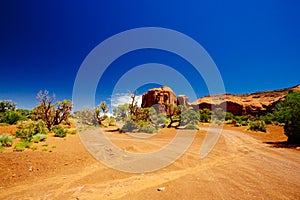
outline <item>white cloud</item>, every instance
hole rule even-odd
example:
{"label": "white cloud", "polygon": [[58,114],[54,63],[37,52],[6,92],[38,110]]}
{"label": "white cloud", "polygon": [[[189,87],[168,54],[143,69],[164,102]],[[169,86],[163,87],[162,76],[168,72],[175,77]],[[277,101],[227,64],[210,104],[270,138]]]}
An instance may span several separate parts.
{"label": "white cloud", "polygon": [[[131,100],[130,94],[126,93],[116,93],[118,94],[114,94],[111,99],[111,107],[117,107],[117,106],[122,104],[129,103],[127,104],[131,103],[132,99]],[[138,106],[141,106],[142,100],[142,95],[138,95],[140,96],[136,96],[136,98]]]}

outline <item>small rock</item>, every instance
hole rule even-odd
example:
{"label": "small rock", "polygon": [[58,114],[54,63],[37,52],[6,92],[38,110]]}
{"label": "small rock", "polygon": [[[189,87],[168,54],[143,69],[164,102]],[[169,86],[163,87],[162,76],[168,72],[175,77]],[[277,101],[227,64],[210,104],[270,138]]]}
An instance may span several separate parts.
{"label": "small rock", "polygon": [[300,150],[300,147],[297,147],[296,150]]}
{"label": "small rock", "polygon": [[33,167],[31,165],[29,168],[30,173],[32,170],[33,172]]}
{"label": "small rock", "polygon": [[165,189],[165,187],[161,187],[156,190],[158,191],[164,191]]}
{"label": "small rock", "polygon": [[13,175],[12,173],[12,177],[15,177],[16,176],[15,172]]}

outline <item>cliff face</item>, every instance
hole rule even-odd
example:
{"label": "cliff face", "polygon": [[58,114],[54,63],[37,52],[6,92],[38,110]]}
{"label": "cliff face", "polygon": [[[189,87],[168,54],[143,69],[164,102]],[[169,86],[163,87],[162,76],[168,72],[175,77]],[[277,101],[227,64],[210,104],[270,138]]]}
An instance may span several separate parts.
{"label": "cliff face", "polygon": [[157,113],[165,113],[166,109],[165,105],[168,104],[179,105],[188,106],[188,98],[184,95],[180,95],[177,97],[170,87],[163,86],[160,88],[154,88],[149,90],[144,94],[142,96],[142,106],[143,108],[148,107],[152,107],[152,106],[156,108]]}
{"label": "cliff face", "polygon": [[240,95],[232,95],[232,94],[209,96],[201,98],[192,103],[191,106],[195,109],[201,109],[206,108],[211,109],[212,106],[216,107],[225,108],[226,106],[226,110],[236,115],[262,115],[272,110],[277,102],[284,99],[286,95],[290,92],[295,91],[300,91],[300,85],[293,87],[280,90],[267,91],[263,92],[258,92],[250,94]]}

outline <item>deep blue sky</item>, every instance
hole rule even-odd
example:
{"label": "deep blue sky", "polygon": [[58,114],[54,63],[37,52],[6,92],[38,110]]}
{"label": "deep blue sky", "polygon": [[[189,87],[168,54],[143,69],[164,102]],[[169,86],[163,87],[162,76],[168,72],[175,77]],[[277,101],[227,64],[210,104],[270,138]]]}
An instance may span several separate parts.
{"label": "deep blue sky", "polygon": [[[293,86],[300,83],[300,4],[298,0],[240,1],[190,1],[186,3],[179,1],[92,1],[86,3],[77,3],[77,1],[13,1],[0,1],[0,65],[1,69],[0,88],[0,99],[10,99],[18,103],[18,107],[31,108],[37,104],[35,97],[38,91],[45,89],[55,93],[58,99],[71,99],[74,80],[81,63],[92,49],[110,36],[129,29],[148,26],[161,27],[177,30],[193,38],[203,46],[214,60],[222,76],[227,93],[248,93],[256,91],[275,89]],[[153,61],[168,64],[180,70],[182,63],[182,73],[187,75],[192,73],[184,68],[185,64],[178,58],[165,52],[151,51],[133,52],[116,61],[106,73],[106,77],[113,82],[134,65]],[[99,88],[97,95],[99,101],[108,97],[112,89],[108,88]],[[197,91],[198,96],[207,95],[207,89],[200,87]],[[190,76],[188,80],[197,81],[197,77]]]}

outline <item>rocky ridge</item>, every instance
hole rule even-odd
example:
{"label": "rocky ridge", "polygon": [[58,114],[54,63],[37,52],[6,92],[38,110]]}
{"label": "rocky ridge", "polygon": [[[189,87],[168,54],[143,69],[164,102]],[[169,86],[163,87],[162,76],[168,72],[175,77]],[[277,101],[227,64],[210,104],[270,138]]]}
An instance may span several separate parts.
{"label": "rocky ridge", "polygon": [[300,84],[294,87],[277,90],[265,91],[261,92],[257,92],[249,94],[236,95],[232,94],[218,95],[203,97],[190,104],[195,109],[201,109],[206,108],[211,109],[213,105],[215,108],[219,107],[225,109],[226,108],[227,111],[232,113],[236,115],[262,115],[266,113],[266,112],[270,112],[274,108],[276,103],[285,98],[288,93],[295,91],[300,91]]}
{"label": "rocky ridge", "polygon": [[201,98],[191,103],[188,102],[188,98],[184,95],[179,95],[177,98],[172,89],[166,86],[162,86],[161,88],[154,88],[147,91],[142,97],[142,107],[150,107],[154,106],[158,113],[165,113],[166,109],[165,105],[168,104],[180,105],[187,106],[196,110],[205,108],[210,109],[221,108],[236,115],[262,115],[273,110],[276,103],[285,98],[288,93],[295,91],[300,91],[300,85],[296,85],[298,86],[282,89],[251,93],[252,94],[229,94],[206,96]]}

